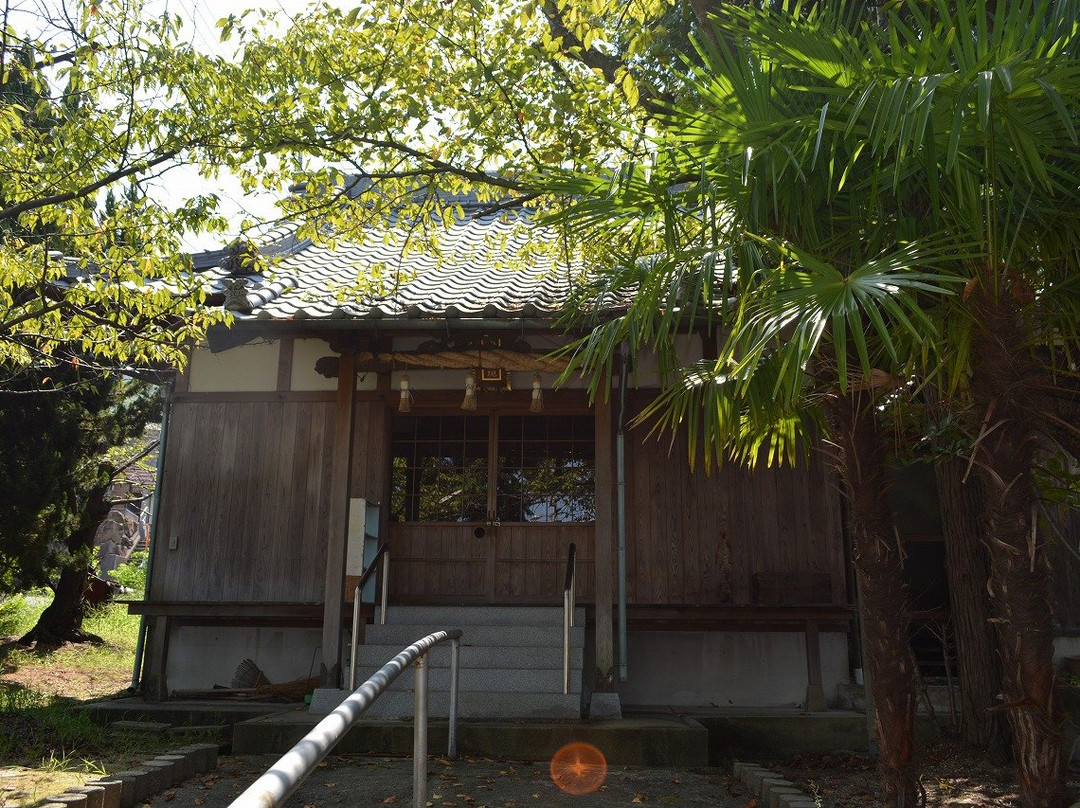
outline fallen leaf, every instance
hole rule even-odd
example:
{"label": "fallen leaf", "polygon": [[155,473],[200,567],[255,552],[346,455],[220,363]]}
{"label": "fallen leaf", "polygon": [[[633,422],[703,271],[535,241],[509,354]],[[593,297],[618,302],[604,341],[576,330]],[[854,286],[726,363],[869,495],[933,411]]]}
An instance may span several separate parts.
{"label": "fallen leaf", "polygon": [[757,808],[758,802],[757,798],[751,798],[745,803],[744,808]]}
{"label": "fallen leaf", "polygon": [[636,793],[631,801],[632,803],[636,804],[640,804],[645,802],[646,798],[644,794],[640,793]]}
{"label": "fallen leaf", "polygon": [[395,795],[390,795],[382,800],[382,804],[392,804],[398,802],[398,797]]}
{"label": "fallen leaf", "polygon": [[200,805],[204,804],[205,800],[203,797],[197,797],[193,800],[195,805]]}
{"label": "fallen leaf", "polygon": [[440,765],[449,767],[450,766],[454,766],[452,762],[446,758],[441,757],[437,758],[435,762]]}
{"label": "fallen leaf", "polygon": [[165,791],[161,796],[165,802],[171,801],[175,798],[176,794],[174,790]]}

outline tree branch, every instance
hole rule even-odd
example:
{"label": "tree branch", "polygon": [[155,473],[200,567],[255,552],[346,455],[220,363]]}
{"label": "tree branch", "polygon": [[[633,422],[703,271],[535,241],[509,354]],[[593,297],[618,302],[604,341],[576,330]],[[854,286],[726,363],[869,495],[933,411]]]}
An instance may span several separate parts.
{"label": "tree branch", "polygon": [[86,197],[106,186],[120,180],[140,173],[173,159],[179,154],[179,150],[169,150],[146,161],[117,169],[101,178],[76,190],[25,201],[0,210],[0,221],[12,219],[26,212]]}

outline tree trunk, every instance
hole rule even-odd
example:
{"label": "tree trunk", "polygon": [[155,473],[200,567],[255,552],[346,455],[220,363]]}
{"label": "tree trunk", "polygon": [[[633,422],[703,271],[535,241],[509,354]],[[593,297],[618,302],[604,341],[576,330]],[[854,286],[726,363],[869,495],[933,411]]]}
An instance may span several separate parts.
{"label": "tree trunk", "polygon": [[920,796],[915,758],[915,721],[917,698],[915,664],[910,646],[908,594],[903,575],[903,557],[887,496],[889,481],[885,460],[886,453],[878,432],[872,394],[833,398],[828,406],[833,438],[838,448],[838,466],[847,494],[854,561],[860,585],[859,609],[865,636],[864,654],[876,711],[876,724],[883,781],[883,806],[916,806]]}
{"label": "tree trunk", "polygon": [[52,647],[61,645],[67,642],[102,642],[101,638],[83,631],[82,626],[85,610],[83,595],[88,577],[88,572],[85,567],[69,566],[62,569],[54,594],[53,600],[42,613],[34,627],[18,641],[23,645],[30,645],[36,642],[40,647]]}
{"label": "tree trunk", "polygon": [[34,627],[17,642],[23,645],[59,646],[66,642],[103,642],[102,638],[82,630],[85,607],[84,595],[89,575],[87,560],[91,557],[98,528],[108,515],[111,505],[107,496],[108,487],[107,483],[90,490],[81,509],[77,525],[67,540],[67,548],[73,560],[62,568],[52,603],[43,611]]}
{"label": "tree trunk", "polygon": [[989,563],[982,537],[980,518],[983,506],[979,479],[974,476],[963,482],[966,465],[962,460],[943,460],[936,464],[937,487],[944,520],[945,547],[951,618],[960,681],[961,735],[966,742],[986,751],[994,763],[1003,764],[1010,759],[1005,723],[997,708],[1002,687],[1000,661],[995,651],[995,637],[990,621],[990,606],[987,590]]}
{"label": "tree trunk", "polygon": [[1055,693],[1056,673],[1053,664],[1053,617],[1048,566],[1034,531],[1037,494],[1032,477],[1038,444],[1036,416],[1032,408],[1032,391],[1043,386],[1043,377],[1025,350],[1021,321],[1013,306],[987,297],[974,301],[981,326],[972,345],[972,395],[981,419],[975,450],[975,464],[981,476],[985,498],[986,532],[989,551],[991,602],[998,635],[1003,672],[1004,707],[1013,738],[1013,746],[1025,802],[1035,808],[1060,808],[1066,801],[1064,758],[1062,752],[1062,717]]}

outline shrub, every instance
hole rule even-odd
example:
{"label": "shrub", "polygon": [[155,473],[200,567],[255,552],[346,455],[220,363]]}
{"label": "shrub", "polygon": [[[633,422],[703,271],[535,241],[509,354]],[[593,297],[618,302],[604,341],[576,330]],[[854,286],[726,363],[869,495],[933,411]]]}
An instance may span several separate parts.
{"label": "shrub", "polygon": [[22,612],[27,606],[26,600],[20,593],[9,598],[0,599],[0,637],[15,633],[21,622]]}
{"label": "shrub", "polygon": [[109,576],[120,586],[135,593],[140,595],[144,592],[146,584],[148,552],[144,551],[135,551],[130,554],[128,561],[110,572]]}

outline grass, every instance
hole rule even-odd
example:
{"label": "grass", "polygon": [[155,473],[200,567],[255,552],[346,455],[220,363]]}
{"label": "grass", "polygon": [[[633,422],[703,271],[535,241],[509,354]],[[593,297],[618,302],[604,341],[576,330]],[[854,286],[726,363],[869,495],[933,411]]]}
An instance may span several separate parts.
{"label": "grass", "polygon": [[[99,636],[105,641],[101,644],[67,644],[55,649],[26,649],[9,644],[4,664],[4,679],[49,694],[77,700],[95,699],[114,694],[124,689],[130,682],[139,625],[138,616],[128,614],[124,605],[108,604],[86,615],[83,626],[85,630]],[[16,638],[32,628],[40,614],[51,600],[51,593],[39,592],[23,597],[23,606],[8,623],[11,630],[4,633]]]}
{"label": "grass", "polygon": [[109,604],[86,616],[84,629],[103,638],[103,644],[69,644],[56,649],[25,649],[14,645],[14,640],[30,629],[51,599],[51,592],[35,592],[0,603],[0,638],[8,638],[0,648],[0,805],[27,808],[41,802],[44,798],[113,771],[125,769],[134,761],[161,752],[166,742],[162,739],[107,733],[92,720],[82,704],[123,691],[130,683],[139,624],[138,616],[128,615],[125,605]]}

